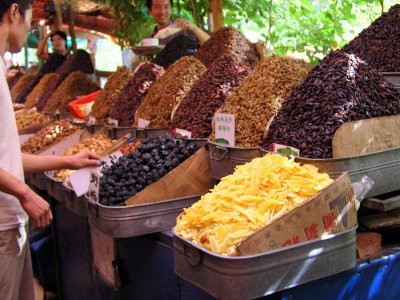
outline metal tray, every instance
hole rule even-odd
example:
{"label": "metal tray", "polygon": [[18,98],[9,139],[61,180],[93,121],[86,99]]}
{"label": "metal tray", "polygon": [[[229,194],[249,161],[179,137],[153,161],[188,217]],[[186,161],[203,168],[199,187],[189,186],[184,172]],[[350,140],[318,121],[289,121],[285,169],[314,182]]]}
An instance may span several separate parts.
{"label": "metal tray", "polygon": [[321,239],[315,240],[266,253],[248,256],[234,257],[223,256],[213,253],[185,240],[174,232],[174,266],[176,274],[194,284],[213,296],[222,299],[239,300],[256,298],[289,288],[314,280],[335,274],[350,269],[356,265],[356,228]]}
{"label": "metal tray", "polygon": [[259,147],[251,147],[247,148],[243,147],[233,147],[225,146],[218,144],[212,142],[208,140],[207,143],[209,152],[210,170],[210,174],[212,178],[216,179],[220,179],[225,176],[229,175],[233,173],[236,166],[248,162],[257,157],[261,157],[263,155]]}
{"label": "metal tray", "polygon": [[65,206],[76,214],[82,217],[88,217],[88,201],[86,197],[84,196],[78,197],[72,189],[63,185],[66,190],[66,199]]}
{"label": "metal tray", "polygon": [[47,177],[48,183],[47,190],[48,194],[60,203],[65,203],[67,195],[65,186],[63,185],[63,181],[55,180],[55,179],[48,176]]}
{"label": "metal tray", "polygon": [[127,134],[131,134],[131,136],[135,137],[136,135],[136,130],[138,130],[134,127],[118,127],[110,126],[106,125],[105,127],[107,128],[108,132],[108,136],[112,139],[119,139],[123,137]]}
{"label": "metal tray", "polygon": [[394,85],[396,89],[400,89],[400,72],[381,72],[380,74],[388,81]]}
{"label": "metal tray", "polygon": [[48,188],[49,180],[47,176],[43,173],[34,173],[36,174],[31,174],[29,177],[30,183],[37,188],[41,190],[47,190]]}
{"label": "metal tray", "polygon": [[89,224],[104,233],[115,238],[121,238],[138,236],[170,229],[176,224],[176,218],[183,210],[199,200],[202,195],[195,195],[183,198],[173,199],[166,201],[140,205],[135,206],[115,207],[104,206],[98,203],[93,203],[89,202]]}
{"label": "metal tray", "polygon": [[156,137],[166,135],[170,132],[169,131],[168,129],[148,128],[141,129],[143,128],[141,128],[137,128],[136,131],[136,137],[139,139],[144,139],[150,137]]}
{"label": "metal tray", "polygon": [[93,134],[104,127],[104,124],[86,124],[86,129],[87,129],[89,133]]}
{"label": "metal tray", "polygon": [[297,157],[294,161],[301,163],[305,163],[315,165],[322,172],[328,173],[334,179],[340,176],[343,172],[347,171],[352,182],[359,182],[365,174],[374,180],[374,184],[371,190],[367,193],[366,198],[388,193],[400,189],[399,181],[395,174],[399,174],[400,170],[400,147],[391,149],[374,152],[363,155],[336,159],[312,159]]}

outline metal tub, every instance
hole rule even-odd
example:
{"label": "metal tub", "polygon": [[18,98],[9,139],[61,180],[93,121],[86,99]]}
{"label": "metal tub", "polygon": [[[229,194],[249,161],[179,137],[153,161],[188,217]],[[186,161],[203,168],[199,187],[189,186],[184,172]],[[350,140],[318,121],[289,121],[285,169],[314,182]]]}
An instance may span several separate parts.
{"label": "metal tub", "polygon": [[205,138],[190,139],[186,138],[176,138],[178,139],[182,139],[195,144],[200,148],[206,145],[207,143],[207,139]]}
{"label": "metal tub", "polygon": [[108,136],[112,139],[119,139],[123,137],[127,134],[131,134],[131,136],[135,137],[136,135],[136,130],[138,130],[134,127],[122,127],[106,126],[106,127],[108,131]]}
{"label": "metal tub", "polygon": [[400,89],[400,72],[381,72],[380,74],[388,81],[394,85],[396,89]]}
{"label": "metal tub", "polygon": [[238,300],[258,298],[285,289],[347,270],[355,266],[356,262],[356,228],[338,234],[265,253],[250,256],[232,257],[222,256],[211,252],[183,239],[173,231],[174,237],[174,267],[177,275],[194,284],[213,296],[222,299]]}
{"label": "metal tub", "polygon": [[63,181],[56,180],[47,176],[49,184],[48,185],[47,191],[49,195],[60,203],[66,203],[67,193],[65,186],[63,185]]}
{"label": "metal tub", "polygon": [[67,208],[72,211],[79,216],[84,217],[88,217],[88,201],[86,197],[84,196],[78,197],[73,190],[68,187],[64,187],[66,188],[67,195],[65,204],[66,208]]}
{"label": "metal tub", "polygon": [[366,198],[375,196],[398,190],[400,189],[400,181],[395,174],[400,174],[400,147],[391,149],[374,152],[363,155],[345,158],[331,159],[311,159],[298,157],[294,160],[298,162],[310,164],[317,166],[321,172],[326,172],[333,178],[339,177],[343,172],[347,171],[352,182],[361,181],[362,176],[366,175],[373,179],[374,184],[371,190],[367,193]]}
{"label": "metal tub", "polygon": [[148,128],[140,129],[142,128],[137,128],[136,131],[136,137],[139,139],[144,139],[150,137],[156,137],[166,135],[170,132],[169,131],[168,129]]}
{"label": "metal tub", "polygon": [[243,147],[235,147],[225,146],[218,144],[212,142],[208,140],[207,143],[209,152],[210,170],[210,174],[212,178],[216,179],[220,179],[225,176],[229,175],[233,173],[236,166],[248,162],[257,157],[261,157],[262,153],[259,147],[251,147],[247,148]]}
{"label": "metal tub", "polygon": [[86,130],[87,129],[89,133],[93,134],[104,127],[104,124],[88,124],[87,122],[86,126]]}
{"label": "metal tub", "polygon": [[46,190],[48,189],[49,181],[48,177],[42,172],[43,173],[39,173],[31,174],[29,178],[31,184],[40,190]]}
{"label": "metal tub", "polygon": [[104,206],[98,203],[93,203],[89,202],[89,224],[109,236],[116,238],[121,238],[138,236],[161,231],[169,229],[175,226],[177,216],[184,210],[182,209],[190,206],[199,200],[201,195],[195,195],[182,198],[165,201],[134,206],[118,207],[114,207]]}

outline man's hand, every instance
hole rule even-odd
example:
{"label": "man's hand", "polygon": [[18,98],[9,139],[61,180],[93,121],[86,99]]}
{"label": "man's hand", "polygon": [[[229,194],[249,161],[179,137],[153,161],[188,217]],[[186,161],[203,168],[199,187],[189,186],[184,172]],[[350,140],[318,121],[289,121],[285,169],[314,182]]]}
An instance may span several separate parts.
{"label": "man's hand", "polygon": [[86,149],[74,155],[67,158],[68,164],[67,168],[72,169],[78,169],[88,167],[96,167],[100,165],[99,161],[101,157],[100,157],[94,153]]}
{"label": "man's hand", "polygon": [[259,41],[254,44],[254,45],[258,55],[261,60],[264,56],[265,50],[265,42],[263,41]]}
{"label": "man's hand", "polygon": [[22,207],[31,219],[33,220],[34,224],[33,230],[38,230],[48,226],[52,219],[52,214],[50,208],[49,203],[47,202],[35,193],[26,185],[26,190],[23,194],[19,199]]}
{"label": "man's hand", "polygon": [[185,19],[181,18],[179,18],[174,21],[174,25],[182,29],[183,30],[187,30],[194,31],[197,27],[189,21]]}

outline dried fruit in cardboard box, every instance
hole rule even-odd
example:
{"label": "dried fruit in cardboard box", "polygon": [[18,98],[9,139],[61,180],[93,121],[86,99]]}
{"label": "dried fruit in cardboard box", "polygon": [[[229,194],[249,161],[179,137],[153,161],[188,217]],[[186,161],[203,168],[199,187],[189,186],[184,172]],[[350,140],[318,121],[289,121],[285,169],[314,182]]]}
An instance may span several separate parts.
{"label": "dried fruit in cardboard box", "polygon": [[176,167],[190,156],[195,153],[198,148],[195,144],[184,140],[180,140],[167,136],[155,137],[145,139],[137,150],[125,156],[120,157],[116,163],[103,170],[103,175],[100,180],[100,188],[99,192],[101,204],[114,206],[119,205],[123,205],[125,201],[155,182]]}
{"label": "dried fruit in cardboard box", "polygon": [[343,50],[348,53],[351,53],[364,60],[370,66],[381,72],[400,72],[400,34],[399,30],[400,26],[400,4],[395,4],[389,11],[384,13],[367,28],[363,30],[360,34],[346,45],[344,46]]}
{"label": "dried fruit in cardboard box", "polygon": [[47,102],[43,110],[45,112],[56,112],[57,108],[62,113],[70,112],[69,111],[68,103],[75,99],[76,97],[80,96],[84,96],[94,92],[100,89],[100,87],[90,79],[89,80],[88,76],[80,71],[76,71],[69,74],[51,96]]}
{"label": "dried fruit in cardboard box", "polygon": [[129,127],[133,126],[135,113],[137,109],[153,84],[164,72],[163,68],[154,64],[154,63],[147,62],[138,67],[131,80],[127,84],[122,92],[121,96],[117,100],[110,114],[110,118],[117,120],[119,127]]}
{"label": "dried fruit in cardboard box", "polygon": [[164,49],[160,52],[152,62],[166,69],[172,64],[179,59],[184,56],[190,56],[194,54],[200,46],[199,42],[194,37],[182,34],[178,35],[169,42],[167,44]]}
{"label": "dried fruit in cardboard box", "polygon": [[19,130],[30,127],[34,125],[39,124],[45,122],[51,121],[50,117],[49,117],[34,110],[32,110],[24,109],[20,111],[15,115],[17,127],[18,131]]}
{"label": "dried fruit in cardboard box", "polygon": [[[63,154],[65,156],[71,156],[76,154],[85,149],[86,149],[99,155],[107,149],[111,147],[114,141],[106,136],[102,134],[98,135],[85,138],[76,145],[72,147]],[[73,170],[61,169],[63,170],[57,170],[54,174],[54,179],[62,181],[66,181],[69,175],[75,171]]]}
{"label": "dried fruit in cardboard box", "polygon": [[[246,77],[238,87],[234,88],[232,92],[218,111],[219,113],[235,114],[235,145],[242,147],[258,147],[262,144],[265,130],[268,123],[273,116],[279,109],[283,101],[307,73],[304,69],[299,66],[293,60],[275,55],[271,55],[261,61],[250,75]],[[214,140],[214,132],[210,135],[210,140]]]}
{"label": "dried fruit in cardboard box", "polygon": [[60,75],[55,73],[50,73],[45,75],[41,78],[39,82],[34,88],[28,95],[26,98],[25,105],[26,108],[31,108],[35,107],[38,100],[40,96],[52,83],[54,81],[58,80],[58,79]]}
{"label": "dried fruit in cardboard box", "polygon": [[317,167],[310,165],[301,166],[292,159],[276,154],[268,154],[263,157],[254,159],[248,163],[238,166],[233,174],[225,177],[208,193],[202,196],[200,200],[189,208],[184,209],[183,213],[177,220],[175,231],[184,238],[207,249],[219,254],[233,256],[237,255],[236,251],[238,243],[253,233],[302,203],[329,185],[332,181],[327,174],[319,173]]}
{"label": "dried fruit in cardboard box", "polygon": [[335,51],[322,60],[319,65],[310,71],[305,79],[296,87],[285,101],[269,127],[268,134],[263,144],[264,149],[271,149],[273,143],[281,144],[298,148],[302,157],[317,158],[332,158],[332,139],[337,129],[345,122],[398,114],[400,113],[399,102],[400,93],[375,70],[370,67],[363,61],[353,55],[346,54],[342,51]]}
{"label": "dried fruit in cardboard box", "polygon": [[258,64],[259,58],[254,46],[245,36],[236,29],[232,27],[227,27],[219,30],[212,35],[197,52],[194,56],[202,62],[209,68],[213,62],[217,60],[222,56],[228,54],[237,55],[242,61],[244,63],[253,68]]}
{"label": "dried fruit in cardboard box", "polygon": [[176,105],[178,105],[185,97],[200,78],[206,71],[205,66],[195,58],[186,56],[180,59],[170,66],[154,85],[150,89],[147,95],[143,100],[136,113],[136,117],[150,121],[150,128],[167,128],[170,126],[171,118],[171,114]]}
{"label": "dried fruit in cardboard box", "polygon": [[21,146],[21,151],[25,153],[35,153],[38,151],[42,150],[46,147],[51,145],[76,132],[80,130],[80,127],[74,125],[64,120],[62,120],[53,123],[43,128]]}
{"label": "dried fruit in cardboard box", "polygon": [[240,58],[236,55],[227,54],[222,56],[216,61],[212,65],[207,71],[193,87],[177,109],[173,118],[171,128],[178,128],[190,131],[192,134],[192,138],[205,138],[210,135],[212,128],[211,124],[214,113],[218,110],[225,100],[228,95],[234,87],[239,85],[242,81],[252,70],[246,64],[242,63]]}
{"label": "dried fruit in cardboard box", "polygon": [[118,67],[115,73],[114,73],[108,78],[107,82],[102,91],[97,98],[96,102],[93,104],[91,112],[89,116],[96,118],[96,123],[103,123],[109,116],[109,114],[116,102],[122,95],[123,90],[127,84],[131,79],[133,75],[131,71],[126,67]]}

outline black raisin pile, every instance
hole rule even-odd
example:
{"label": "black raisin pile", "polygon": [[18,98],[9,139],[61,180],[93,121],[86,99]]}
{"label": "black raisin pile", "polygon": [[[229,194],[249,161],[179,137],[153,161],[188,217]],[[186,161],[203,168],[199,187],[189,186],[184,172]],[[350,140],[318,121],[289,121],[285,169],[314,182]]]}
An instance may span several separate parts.
{"label": "black raisin pile", "polygon": [[118,161],[102,171],[103,175],[100,180],[100,188],[99,192],[101,204],[111,206],[123,206],[125,201],[148,186],[155,182],[172,170],[197,151],[198,147],[193,143],[167,136],[154,137],[144,140],[137,150],[125,156],[120,157]]}

